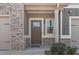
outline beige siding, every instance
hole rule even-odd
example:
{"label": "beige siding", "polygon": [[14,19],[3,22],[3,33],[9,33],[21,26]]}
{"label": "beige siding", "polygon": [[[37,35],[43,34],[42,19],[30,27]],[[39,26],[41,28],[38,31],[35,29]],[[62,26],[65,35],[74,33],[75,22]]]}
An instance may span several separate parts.
{"label": "beige siding", "polygon": [[25,17],[24,22],[24,35],[29,35],[29,15],[27,14],[25,14],[24,19]]}

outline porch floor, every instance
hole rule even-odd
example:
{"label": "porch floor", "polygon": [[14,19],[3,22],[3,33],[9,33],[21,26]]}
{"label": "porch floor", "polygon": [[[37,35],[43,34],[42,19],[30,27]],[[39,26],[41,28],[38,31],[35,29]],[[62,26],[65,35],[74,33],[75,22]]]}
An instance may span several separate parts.
{"label": "porch floor", "polygon": [[31,47],[33,48],[29,48],[24,51],[0,51],[0,55],[44,55],[44,51],[47,50],[49,50],[49,48],[43,48],[35,47]]}
{"label": "porch floor", "polygon": [[[45,50],[49,50],[49,48],[43,48],[35,47],[31,47],[33,48],[29,48],[23,51],[0,51],[0,55],[45,55],[44,52]],[[78,49],[76,54],[79,55],[79,49]]]}

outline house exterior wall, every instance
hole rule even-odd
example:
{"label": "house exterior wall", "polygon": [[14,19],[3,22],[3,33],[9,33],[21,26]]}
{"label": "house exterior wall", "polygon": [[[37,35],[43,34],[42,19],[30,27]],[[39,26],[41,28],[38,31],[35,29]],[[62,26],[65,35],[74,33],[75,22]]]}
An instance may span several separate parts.
{"label": "house exterior wall", "polygon": [[[28,21],[24,20],[24,4],[20,3],[10,3],[12,4],[8,3],[3,3],[5,4],[0,4],[0,15],[9,15],[10,21],[11,25],[10,23],[11,37],[11,49],[14,50],[22,50],[29,46],[30,46],[30,41],[29,40],[30,38],[29,37],[25,38],[24,39],[24,34],[27,35],[28,35],[29,29],[27,29],[28,27],[27,25],[27,27],[23,25],[29,24],[28,23]],[[56,37],[58,37],[58,18],[57,18],[58,16],[57,12],[58,14],[58,10],[56,10],[56,15],[53,15],[53,14],[49,16],[48,16],[46,14],[45,14],[41,15],[41,16],[39,15],[37,16],[37,14],[33,15],[35,14],[29,16],[32,17],[36,17],[40,16],[38,17],[42,17],[46,18],[47,16],[49,18],[50,17],[54,17],[52,18],[56,17],[56,25],[55,23],[56,27],[56,31],[55,34],[56,32]],[[42,45],[45,46],[51,45],[51,44],[55,42],[55,38],[43,38],[42,41],[43,39],[42,43],[43,41]],[[25,34],[25,31],[26,29],[27,31]],[[27,14],[26,17],[27,18],[28,18]],[[44,16],[42,15],[46,15]],[[51,10],[52,10],[52,9],[51,8]],[[25,22],[27,23],[24,23]],[[58,43],[58,40],[57,41]],[[25,30],[24,30],[24,29],[25,29]]]}
{"label": "house exterior wall", "polygon": [[79,16],[79,8],[66,8],[63,10],[62,19],[62,34],[65,35],[69,35],[69,17],[67,14],[68,11],[71,11],[71,15],[70,16]]}
{"label": "house exterior wall", "polygon": [[[79,16],[79,8],[65,8],[62,12],[62,35],[69,35],[69,16]],[[69,39],[65,38],[63,38],[59,41],[66,44],[66,45],[70,45],[68,44],[72,41],[70,39],[72,38],[67,38]],[[68,10],[69,11],[72,13],[69,15],[67,15]]]}
{"label": "house exterior wall", "polygon": [[10,27],[11,33],[10,31],[11,35],[11,49],[16,50],[21,50],[22,49],[23,51],[24,47],[24,41],[23,37],[24,33],[23,30],[24,32],[24,27],[23,22],[24,22],[23,18],[24,20],[23,15],[23,8],[24,8],[23,4],[17,3],[19,4],[15,3],[10,3],[12,4],[6,3],[0,3],[0,15],[9,15],[10,21],[11,25],[10,23]]}
{"label": "house exterior wall", "polygon": [[[31,37],[26,37],[29,36],[29,18],[44,18],[43,22],[44,20],[45,22],[45,18],[55,18],[55,17],[54,13],[39,13],[41,14],[35,13],[30,13],[32,14],[28,13],[25,12],[25,19],[23,20],[25,20],[24,24],[25,22],[24,27],[24,32],[25,30],[24,35],[26,36],[25,41],[25,46],[26,48],[32,46],[30,45],[31,41],[30,43]],[[52,45],[54,42],[55,44],[55,38],[50,38],[52,37],[48,38],[49,37],[45,38],[42,36],[42,41],[41,45],[42,43],[41,47],[48,47]],[[45,25],[43,29],[44,30],[43,35],[46,36],[45,30],[47,29],[45,29],[46,25]]]}
{"label": "house exterior wall", "polygon": [[24,19],[24,35],[29,35],[29,15],[26,13],[25,12]]}
{"label": "house exterior wall", "polygon": [[67,45],[68,46],[70,46],[70,39],[62,39],[59,41]]}
{"label": "house exterior wall", "polygon": [[39,13],[41,14],[36,13],[28,14],[30,13],[25,13],[25,18],[24,23],[25,21],[24,26],[24,33],[25,35],[29,35],[29,18],[45,18],[43,19],[48,18],[55,18],[55,17],[54,13]]}
{"label": "house exterior wall", "polygon": [[43,38],[42,41],[42,47],[51,47],[54,42],[55,44],[55,38]]}

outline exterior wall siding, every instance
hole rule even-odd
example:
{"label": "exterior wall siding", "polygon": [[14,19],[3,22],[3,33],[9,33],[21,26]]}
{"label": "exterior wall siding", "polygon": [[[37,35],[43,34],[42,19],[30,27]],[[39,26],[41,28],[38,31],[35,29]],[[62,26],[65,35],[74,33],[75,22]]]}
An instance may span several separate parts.
{"label": "exterior wall siding", "polygon": [[68,11],[71,11],[71,15],[70,16],[79,16],[79,8],[66,8],[63,10],[62,21],[62,34],[65,35],[69,35],[69,17],[67,14]]}
{"label": "exterior wall siding", "polygon": [[11,22],[10,26],[11,34],[11,48],[14,50],[19,50],[24,49],[24,45],[23,34],[24,29],[22,28],[24,27],[23,22],[24,21],[23,18],[23,7],[24,9],[23,4],[17,3],[12,3],[14,4],[10,3],[12,4],[6,3],[0,3],[0,15],[9,15],[10,19],[10,24]]}
{"label": "exterior wall siding", "polygon": [[54,42],[55,44],[55,38],[43,38],[42,43],[42,47],[51,47]]}
{"label": "exterior wall siding", "polygon": [[[69,35],[69,15],[68,17],[67,13],[69,10],[71,12],[70,16],[79,16],[79,8],[66,8],[63,10],[62,19],[62,34],[65,35]],[[71,39],[64,39],[66,38],[60,40],[60,42],[67,44],[65,45],[70,45],[71,41]]]}
{"label": "exterior wall siding", "polygon": [[62,34],[65,35],[69,35],[69,16],[67,14],[68,10],[64,10],[62,14]]}
{"label": "exterior wall siding", "polygon": [[[10,24],[10,29],[11,29],[11,47],[13,50],[23,50],[24,48],[30,46],[30,44],[29,43],[30,41],[29,41],[30,39],[28,38],[25,39],[23,37],[24,36],[24,5],[20,3],[11,3],[11,4],[10,3],[0,3],[0,15],[9,15],[10,16],[10,22],[11,24]],[[52,44],[55,43],[55,38],[43,38],[42,45],[43,45],[43,47],[51,46]],[[68,21],[66,21],[66,19],[65,18],[63,18],[63,27],[64,29],[63,29],[63,32],[67,33],[68,32],[68,28],[64,28],[67,27],[68,25],[67,25]],[[33,16],[31,15],[30,17],[38,17],[38,16],[36,16],[36,13],[35,16]],[[65,41],[68,42],[68,40],[65,40],[64,41],[61,39],[62,42],[65,42]],[[50,16],[54,18],[54,15],[52,14],[53,16]],[[39,15],[39,17],[42,17],[42,15],[41,16]],[[43,17],[47,17],[47,16],[43,16]],[[65,22],[67,22],[66,24]],[[28,33],[26,33],[27,35]],[[64,30],[66,30],[64,31]],[[65,11],[64,11],[65,12]],[[73,13],[74,14],[74,13]],[[76,14],[76,13],[75,14]],[[64,14],[65,15],[65,14]],[[64,17],[64,16],[63,16]],[[49,17],[48,17],[49,18]],[[68,18],[68,17],[67,18]],[[28,30],[29,31],[29,30]],[[26,44],[26,45],[25,45]]]}
{"label": "exterior wall siding", "polygon": [[60,42],[66,44],[68,47],[70,44],[70,39],[61,39]]}
{"label": "exterior wall siding", "polygon": [[29,35],[29,16],[28,13],[27,15],[25,11],[24,20],[24,35]]}
{"label": "exterior wall siding", "polygon": [[31,46],[30,43],[30,38],[25,38],[25,48],[27,48]]}

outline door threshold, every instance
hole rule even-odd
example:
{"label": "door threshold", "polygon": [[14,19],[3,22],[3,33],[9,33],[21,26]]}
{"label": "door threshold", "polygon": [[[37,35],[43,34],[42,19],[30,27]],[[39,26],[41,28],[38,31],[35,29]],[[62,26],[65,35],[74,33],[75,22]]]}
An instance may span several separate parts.
{"label": "door threshold", "polygon": [[40,44],[32,44],[31,47],[40,47],[42,45]]}

